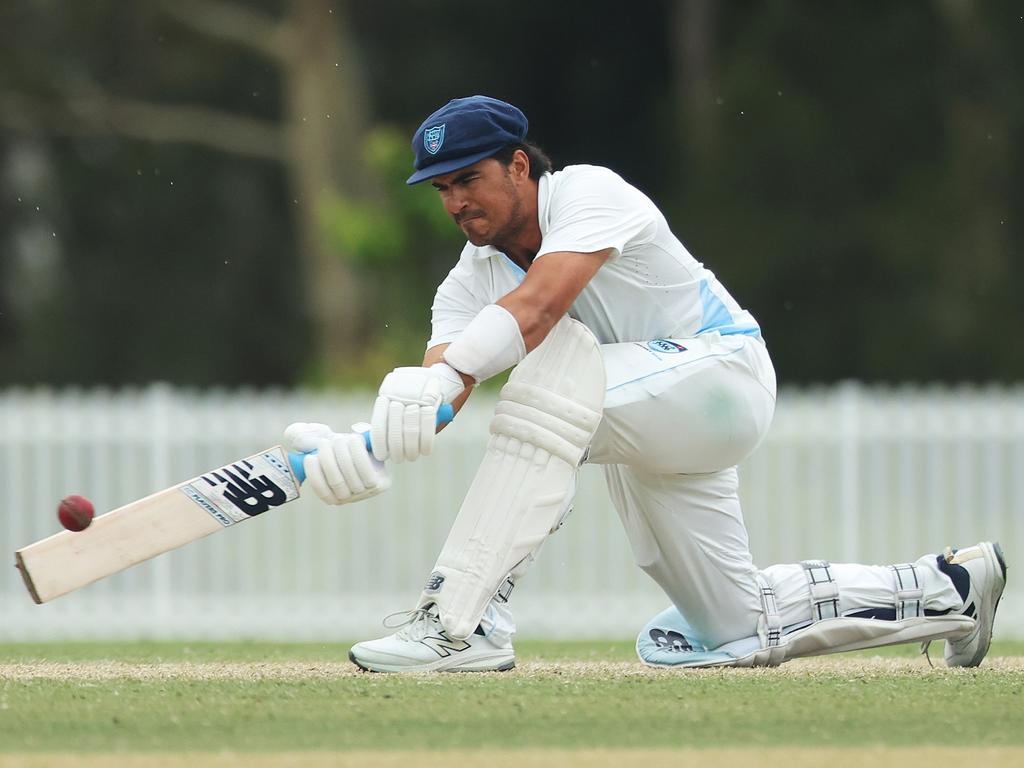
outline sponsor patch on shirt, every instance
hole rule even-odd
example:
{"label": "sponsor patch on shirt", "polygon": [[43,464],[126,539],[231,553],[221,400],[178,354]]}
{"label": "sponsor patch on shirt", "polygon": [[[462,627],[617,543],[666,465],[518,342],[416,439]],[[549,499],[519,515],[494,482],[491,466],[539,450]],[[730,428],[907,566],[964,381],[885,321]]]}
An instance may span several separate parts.
{"label": "sponsor patch on shirt", "polygon": [[656,339],[648,342],[647,345],[653,351],[669,354],[675,354],[687,351],[687,348],[673,341],[665,339]]}

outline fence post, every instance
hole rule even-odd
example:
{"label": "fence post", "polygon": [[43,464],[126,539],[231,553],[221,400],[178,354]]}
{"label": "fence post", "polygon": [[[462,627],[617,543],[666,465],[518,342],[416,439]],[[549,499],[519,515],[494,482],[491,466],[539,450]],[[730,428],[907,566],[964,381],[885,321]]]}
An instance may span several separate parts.
{"label": "fence post", "polygon": [[857,383],[848,381],[841,384],[838,390],[838,401],[840,481],[839,486],[841,517],[842,540],[840,549],[845,562],[859,562],[860,492],[859,486],[860,468],[859,452],[861,439],[859,423],[861,399],[861,392]]}
{"label": "fence post", "polygon": [[[154,490],[162,489],[170,485],[170,460],[171,390],[168,385],[158,383],[150,386],[148,394],[150,419],[150,429],[149,436],[151,452],[151,464],[152,486]],[[173,616],[171,602],[172,583],[169,558],[159,557],[153,561],[153,602],[156,624],[160,627],[159,634],[166,635],[172,630],[171,623]]]}

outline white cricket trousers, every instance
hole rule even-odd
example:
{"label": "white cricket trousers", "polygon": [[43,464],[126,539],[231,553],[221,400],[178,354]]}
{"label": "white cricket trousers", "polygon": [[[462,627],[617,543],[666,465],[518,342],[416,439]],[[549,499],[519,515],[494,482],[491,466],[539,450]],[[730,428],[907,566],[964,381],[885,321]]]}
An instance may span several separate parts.
{"label": "white cricket trousers", "polygon": [[[775,409],[776,377],[765,344],[754,337],[710,333],[695,338],[601,345],[607,376],[607,392],[603,418],[594,438],[587,462],[603,464],[610,495],[626,530],[636,561],[660,586],[709,648],[756,635],[762,610],[758,582],[739,501],[737,464],[753,452],[766,434]],[[886,566],[841,565],[835,569],[843,611],[893,607],[893,577]],[[805,570],[797,564],[774,566],[760,573],[774,588],[784,626],[812,618]],[[936,567],[933,559],[921,558],[926,609],[946,610],[963,605],[951,582]]]}

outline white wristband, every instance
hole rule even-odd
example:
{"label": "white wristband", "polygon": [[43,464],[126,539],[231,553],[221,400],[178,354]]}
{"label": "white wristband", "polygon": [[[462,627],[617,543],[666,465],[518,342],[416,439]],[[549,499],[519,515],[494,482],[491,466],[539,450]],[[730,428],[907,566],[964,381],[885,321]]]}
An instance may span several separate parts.
{"label": "white wristband", "polygon": [[517,321],[509,311],[495,303],[483,308],[465,329],[460,337],[444,350],[443,359],[453,368],[472,377],[479,383],[519,363],[526,355],[525,343]]}

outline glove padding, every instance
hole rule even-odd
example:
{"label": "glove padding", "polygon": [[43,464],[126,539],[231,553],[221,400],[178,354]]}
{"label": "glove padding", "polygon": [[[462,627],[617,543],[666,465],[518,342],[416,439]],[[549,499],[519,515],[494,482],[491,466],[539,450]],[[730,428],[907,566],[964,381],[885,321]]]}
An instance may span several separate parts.
{"label": "glove padding", "polygon": [[339,505],[367,499],[389,489],[391,485],[391,478],[384,463],[373,458],[367,450],[362,432],[335,433],[327,425],[314,423],[297,423],[289,426],[285,432],[285,443],[288,448],[306,454],[303,460],[307,483],[321,500],[328,504]]}
{"label": "glove padding", "polygon": [[461,377],[457,371],[445,363],[439,363],[428,367],[397,367],[383,379],[373,411],[371,422],[371,437],[374,458],[383,461],[389,458],[396,462],[411,461],[431,453],[436,429],[436,416],[438,407],[445,402],[451,403],[465,388]]}
{"label": "glove padding", "polygon": [[284,447],[289,451],[306,454],[317,450],[318,444],[321,440],[335,434],[332,428],[325,424],[319,423],[311,423],[297,422],[289,425],[285,430],[283,438]]}

